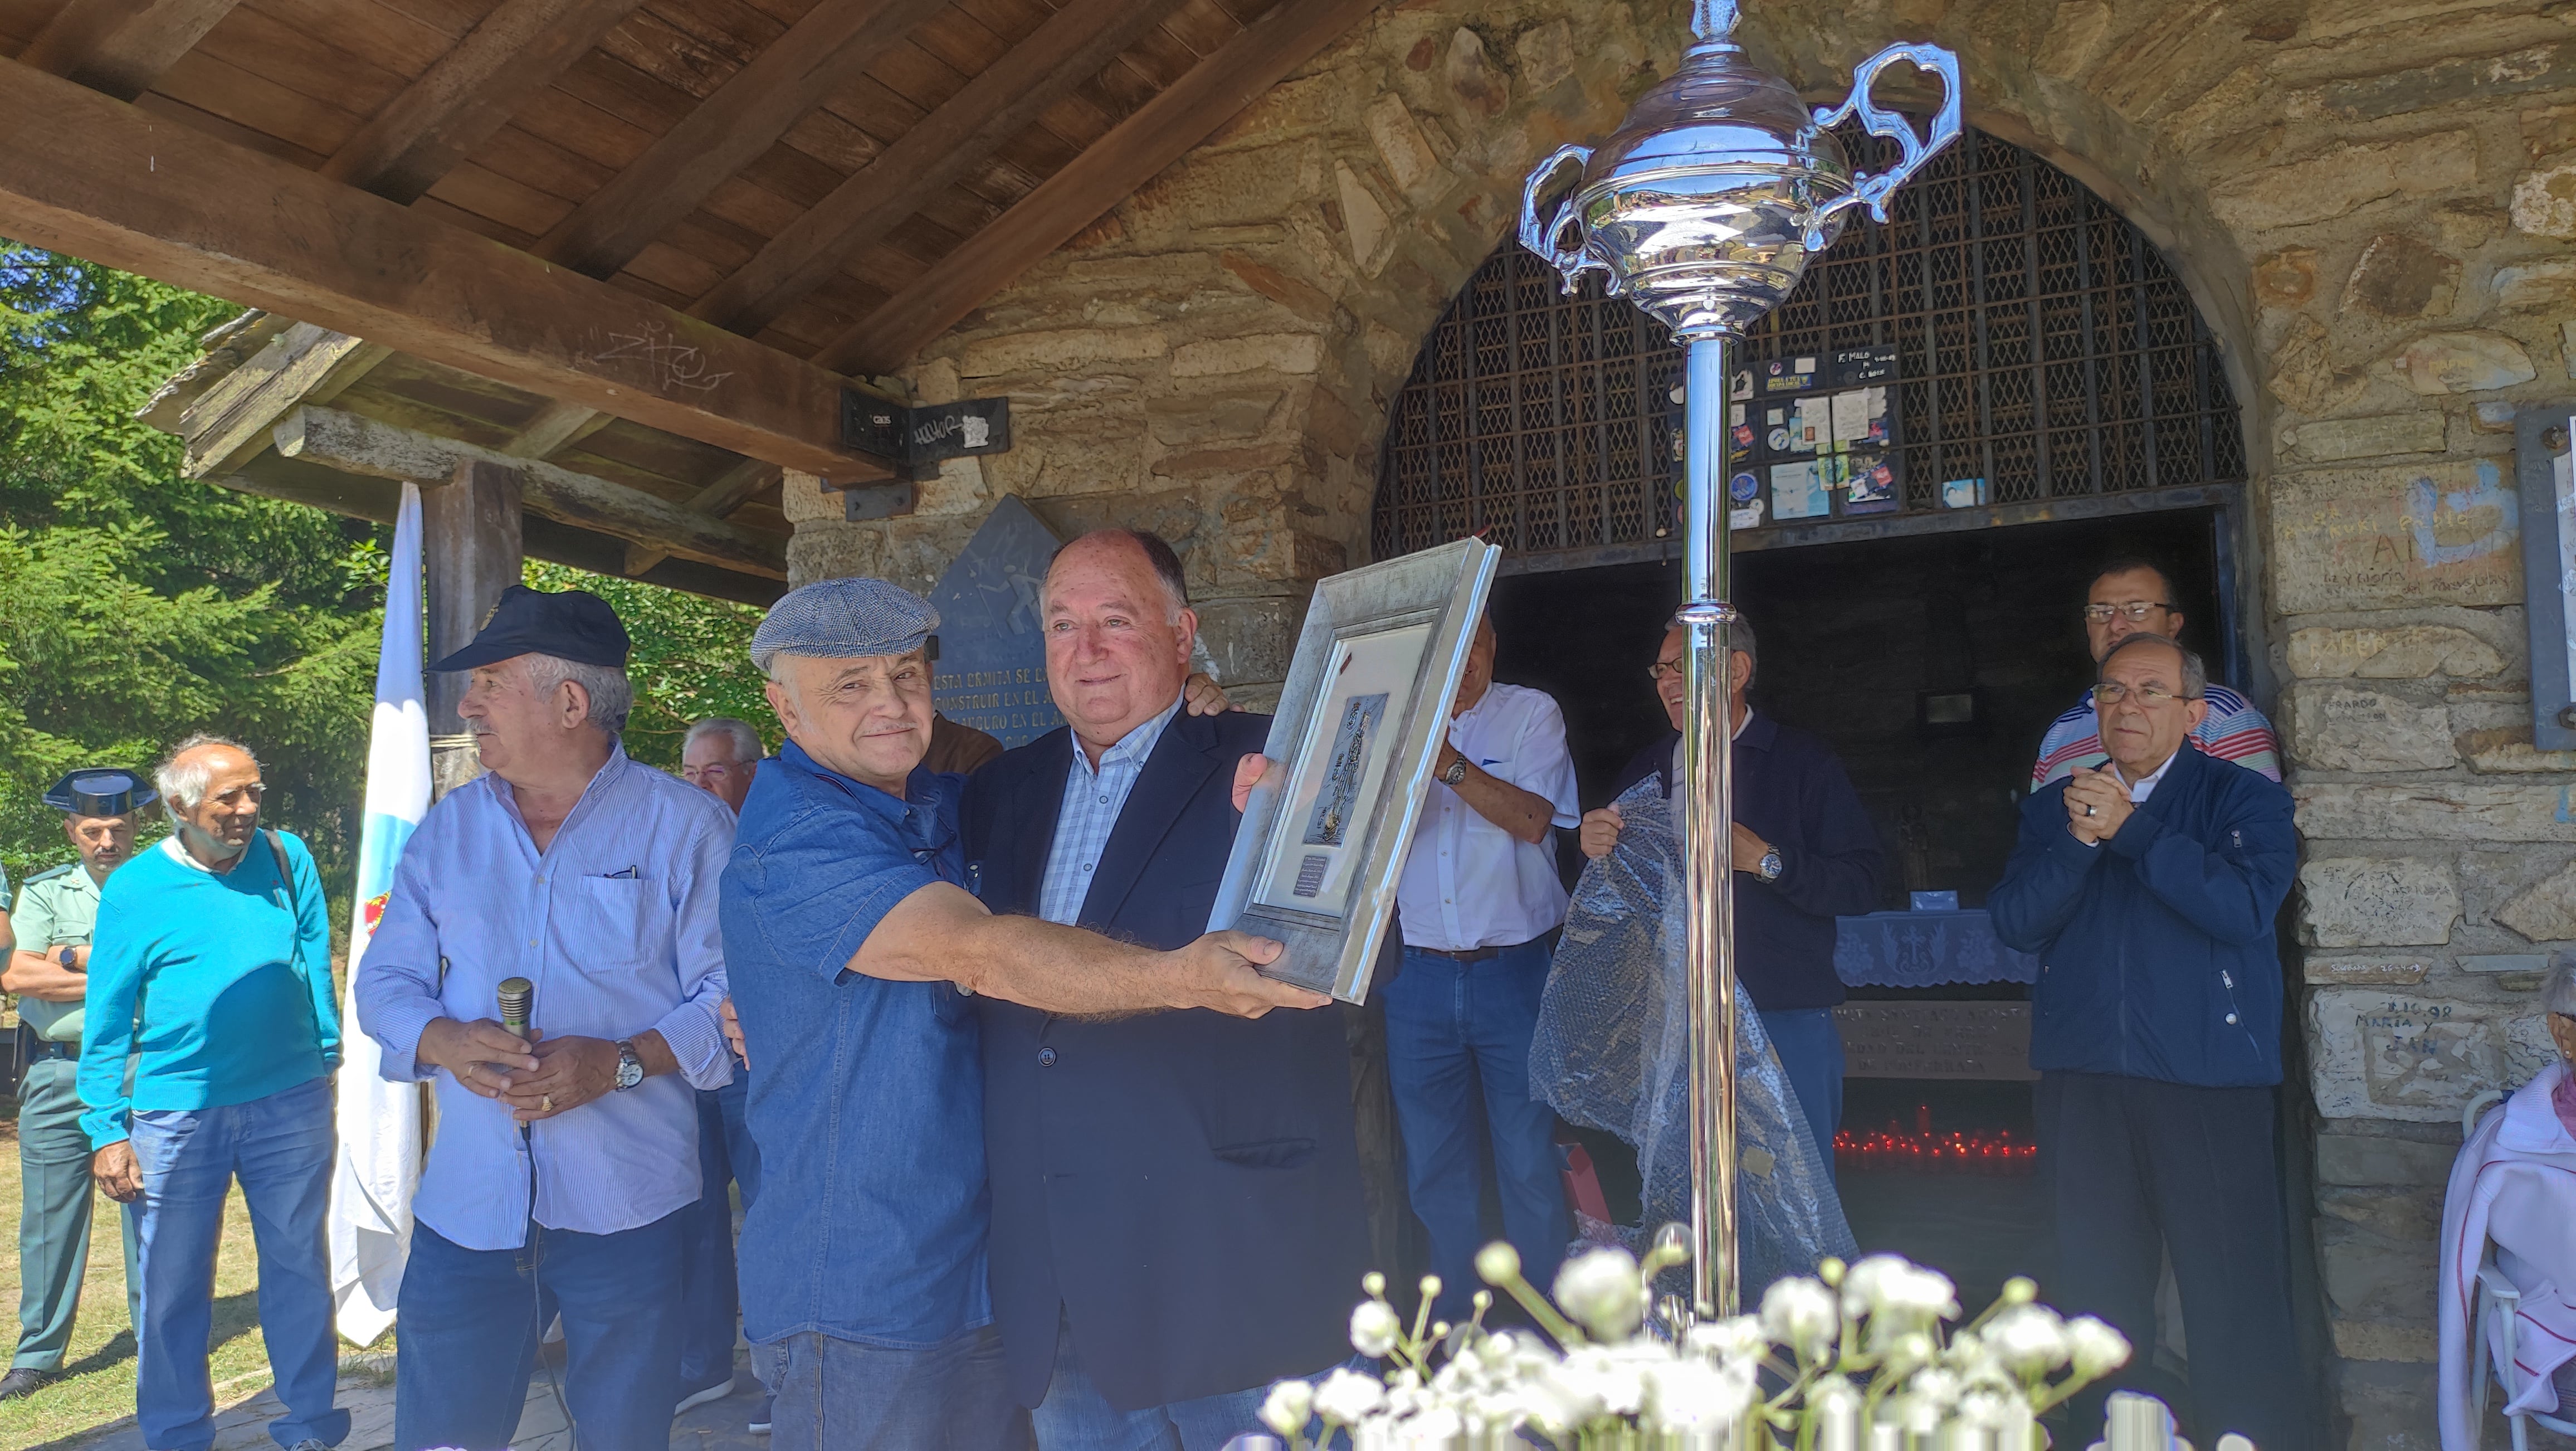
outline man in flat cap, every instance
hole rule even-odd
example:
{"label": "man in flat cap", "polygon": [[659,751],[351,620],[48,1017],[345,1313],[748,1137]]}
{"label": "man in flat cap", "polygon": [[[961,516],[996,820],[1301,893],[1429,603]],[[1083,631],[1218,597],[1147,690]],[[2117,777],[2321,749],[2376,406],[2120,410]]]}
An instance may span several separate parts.
{"label": "man in flat cap", "polygon": [[[76,1086],[92,933],[103,883],[131,855],[137,813],[158,799],[153,789],[130,771],[98,767],[68,774],[42,797],[46,804],[65,813],[64,828],[79,860],[29,878],[19,889],[11,924],[19,944],[0,969],[0,987],[18,998],[19,1138],[23,1199],[19,1240],[21,1293],[19,1338],[9,1371],[0,1381],[0,1401],[28,1395],[57,1375],[72,1333],[88,1252],[93,1200],[89,1145]],[[129,1208],[122,1215],[130,1317],[139,1332],[142,1281],[137,1270],[137,1218]]]}
{"label": "man in flat cap", "polygon": [[[716,898],[734,823],[717,798],[626,757],[619,740],[631,703],[625,629],[596,595],[509,588],[474,641],[430,668],[472,674],[458,713],[472,729],[487,773],[439,800],[410,840],[353,990],[362,1028],[381,1045],[388,1080],[434,1079],[441,1123],[414,1201],[415,1229],[400,1292],[394,1447],[495,1451],[511,1442],[547,1324],[560,1312],[569,1356],[563,1393],[585,1451],[665,1451],[679,1382],[684,1213],[701,1198],[695,1089],[716,1088],[731,1077],[716,1014],[726,989]],[[532,984],[524,1034],[498,1021],[504,982]]]}
{"label": "man in flat cap", "polygon": [[1027,1447],[1027,1420],[1006,1392],[984,1268],[988,1212],[978,1026],[970,994],[995,996],[1054,1013],[1094,1015],[1205,1007],[1247,1018],[1328,1000],[1257,975],[1280,945],[1233,932],[1207,934],[1175,951],[1156,951],[1029,916],[993,916],[966,889],[958,836],[959,778],[921,769],[932,719],[925,641],[938,616],[920,597],[876,579],[839,579],[803,586],[773,606],[752,644],[789,742],[753,782],[723,886],[725,946],[751,1070],[749,1125],[763,1152],[763,1191],[747,1216],[741,1260],[746,1333],[770,1355],[777,1451]]}

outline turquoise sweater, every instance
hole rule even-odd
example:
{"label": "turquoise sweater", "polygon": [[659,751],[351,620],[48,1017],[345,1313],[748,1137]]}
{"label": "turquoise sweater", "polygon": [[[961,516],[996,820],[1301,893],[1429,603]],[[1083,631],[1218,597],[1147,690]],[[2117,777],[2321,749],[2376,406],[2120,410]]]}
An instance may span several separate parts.
{"label": "turquoise sweater", "polygon": [[[145,850],[112,874],[103,887],[93,945],[78,1092],[88,1110],[81,1121],[94,1149],[128,1138],[129,1110],[191,1110],[249,1102],[311,1081],[337,1066],[339,1028],[330,969],[327,909],[313,859],[298,837],[280,833],[293,883],[281,882],[264,832],[224,876],[175,860],[166,844]],[[125,1086],[129,1055],[135,1055],[130,1097]]]}

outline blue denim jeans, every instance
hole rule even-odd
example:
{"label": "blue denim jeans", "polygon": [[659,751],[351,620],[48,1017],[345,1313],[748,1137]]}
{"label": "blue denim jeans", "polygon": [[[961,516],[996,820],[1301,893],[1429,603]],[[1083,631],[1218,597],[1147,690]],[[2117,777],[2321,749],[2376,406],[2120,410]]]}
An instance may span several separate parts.
{"label": "blue denim jeans", "polygon": [[[1043,1401],[1032,1416],[1039,1451],[1220,1451],[1236,1435],[1267,1432],[1257,1416],[1269,1390],[1269,1384],[1133,1411],[1120,1411],[1111,1406],[1080,1364],[1068,1323],[1060,1319],[1059,1339],[1052,1377]],[[1374,1373],[1374,1367],[1356,1357],[1345,1364]],[[1328,1370],[1305,1378],[1319,1382]]]}
{"label": "blue denim jeans", "polygon": [[280,1447],[315,1438],[335,1446],[350,1432],[350,1413],[335,1408],[337,1357],[324,1225],[335,1145],[329,1080],[319,1078],[247,1103],[194,1110],[134,1110],[129,1136],[143,1178],[139,1233],[143,1290],[138,1347],[137,1417],[145,1445],[159,1451],[204,1451],[216,1438],[208,1360],[217,1255],[228,1188],[238,1179],[253,1228],[258,1268],[257,1304],[277,1392],[288,1412],[267,1427]]}
{"label": "blue denim jeans", "polygon": [[528,1393],[545,1327],[560,1312],[567,1346],[562,1391],[583,1451],[667,1451],[678,1394],[681,1235],[685,1208],[645,1226],[609,1234],[587,1234],[529,1224],[523,1247],[486,1251],[466,1249],[417,1222],[398,1302],[394,1447],[399,1451],[444,1447],[498,1451],[512,1441]]}
{"label": "blue denim jeans", "polygon": [[1761,1011],[1760,1018],[1786,1074],[1817,1147],[1828,1182],[1833,1182],[1836,1167],[1832,1141],[1841,1117],[1844,1094],[1845,1053],[1831,1008]]}
{"label": "blue denim jeans", "polygon": [[1551,938],[1541,938],[1471,964],[1407,947],[1401,969],[1384,994],[1390,1071],[1412,1207],[1430,1235],[1433,1269],[1441,1278],[1440,1314],[1463,1319],[1471,1293],[1482,1285],[1472,1267],[1479,1240],[1478,1096],[1491,1143],[1506,1236],[1520,1254],[1527,1279],[1544,1291],[1550,1287],[1573,1230],[1554,1140],[1555,1115],[1531,1093],[1527,1067],[1535,1023],[1552,956]]}
{"label": "blue denim jeans", "polygon": [[803,1331],[763,1347],[775,1376],[771,1451],[1025,1451],[1029,1440],[1028,1417],[1007,1393],[998,1332],[988,1324],[927,1348],[890,1348]]}
{"label": "blue denim jeans", "polygon": [[[722,1089],[698,1091],[699,1153],[703,1192],[699,1202],[683,1212],[682,1247],[683,1299],[679,1385],[691,1392],[732,1375],[739,1305],[732,1212],[727,1183],[740,1183],[746,1211],[758,1194],[759,1160],[744,1123],[745,1069],[737,1062],[734,1081]],[[762,1367],[762,1357],[754,1356],[755,1368]]]}

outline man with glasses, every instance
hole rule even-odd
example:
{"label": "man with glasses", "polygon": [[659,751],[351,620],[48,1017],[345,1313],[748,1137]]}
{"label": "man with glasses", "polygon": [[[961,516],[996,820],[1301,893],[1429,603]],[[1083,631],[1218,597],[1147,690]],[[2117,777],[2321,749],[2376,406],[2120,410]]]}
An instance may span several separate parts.
{"label": "man with glasses", "polygon": [[[2139,558],[2118,558],[2105,565],[2093,580],[2083,614],[2090,652],[2098,664],[2119,641],[2142,633],[2178,640],[2186,616],[2174,606],[2169,574],[2156,564]],[[2191,732],[2191,741],[2202,753],[2253,770],[2274,782],[2281,780],[2280,745],[2271,722],[2241,694],[2219,683],[2207,686],[2204,716]],[[2107,759],[2099,741],[2093,702],[2089,696],[2052,722],[2044,737],[2031,775],[2033,791],[2069,776],[2076,768],[2097,769]]]}
{"label": "man with glasses", "polygon": [[[2280,785],[2184,744],[2208,714],[2200,658],[2163,637],[2136,633],[2108,647],[2094,687],[2096,733],[2107,763],[2033,792],[2022,805],[2018,844],[1986,905],[2000,939],[2040,958],[2030,1050],[2042,1161],[2053,1195],[2061,1265],[2050,1291],[2062,1309],[2100,1314],[2140,1346],[2153,1345],[2159,1265],[2169,1256],[2180,1293],[2190,1353],[2191,1439],[2201,1446],[2238,1431],[2268,1451],[2297,1451],[2305,1442],[2297,1354],[2280,1188],[2274,1162],[2275,1089],[2281,1083],[2284,986],[2274,927],[2298,860],[2290,796]],[[2110,1384],[2098,1384],[2074,1404],[2076,1440],[2092,1440]],[[2119,1384],[2140,1384],[2144,1357]]]}

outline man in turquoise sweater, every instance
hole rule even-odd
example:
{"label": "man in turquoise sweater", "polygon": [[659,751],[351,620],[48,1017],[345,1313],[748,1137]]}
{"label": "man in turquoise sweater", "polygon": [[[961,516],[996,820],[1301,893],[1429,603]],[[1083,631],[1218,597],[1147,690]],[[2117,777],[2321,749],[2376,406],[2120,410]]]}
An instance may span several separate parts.
{"label": "man in turquoise sweater", "polygon": [[257,1241],[260,1315],[277,1391],[288,1411],[268,1428],[288,1451],[325,1451],[349,1434],[350,1414],[334,1407],[336,1356],[324,1228],[334,1144],[329,1075],[340,1057],[324,895],[310,854],[297,837],[256,828],[264,788],[257,760],[236,741],[198,734],[178,744],[155,775],[174,833],[109,876],[99,904],[78,1085],[97,1178],[112,1198],[140,1205],[142,1322],[139,1327],[137,1414],[145,1445],[156,1451],[207,1451],[215,1437],[208,1351],[217,1252],[227,1191],[238,1178]]}

